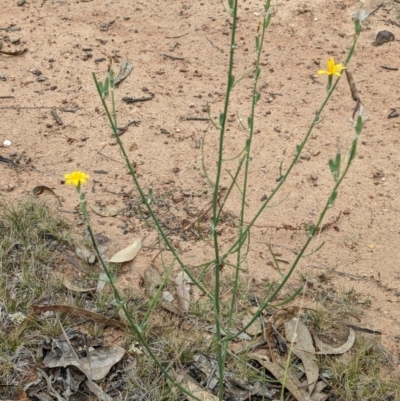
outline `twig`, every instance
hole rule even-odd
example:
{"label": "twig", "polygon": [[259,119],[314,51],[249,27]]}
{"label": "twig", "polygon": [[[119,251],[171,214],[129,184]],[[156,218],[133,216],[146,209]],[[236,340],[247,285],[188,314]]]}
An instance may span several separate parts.
{"label": "twig", "polygon": [[13,99],[16,97],[12,96],[0,96],[0,99]]}
{"label": "twig", "polygon": [[184,60],[184,58],[180,57],[178,57],[170,55],[164,53],[163,56],[163,57],[172,59],[173,60]]}
{"label": "twig", "polygon": [[63,123],[59,116],[58,115],[54,110],[51,110],[51,113],[53,117],[57,123],[59,125],[63,125]]}
{"label": "twig", "polygon": [[178,44],[178,42],[175,42],[170,48],[171,49],[169,49],[172,53]]}
{"label": "twig", "polygon": [[149,97],[143,97],[139,98],[125,97],[122,98],[123,101],[129,104],[134,103],[146,101],[153,100],[153,96]]}
{"label": "twig", "polygon": [[368,14],[368,17],[372,15],[378,11],[384,4],[382,3],[376,7],[373,11]]}
{"label": "twig", "polygon": [[384,65],[382,65],[381,68],[383,68],[387,70],[394,71],[398,71],[398,67],[391,67]]}
{"label": "twig", "polygon": [[182,35],[169,37],[165,37],[165,38],[170,39],[175,39],[183,37],[187,35],[188,35],[189,32],[186,33]]}
{"label": "twig", "polygon": [[207,37],[206,36],[207,42],[208,40],[211,45],[222,53],[224,53],[224,50],[216,45]]}
{"label": "twig", "polygon": [[126,132],[129,127],[129,126],[133,125],[138,126],[141,122],[141,120],[134,120],[129,122],[123,127],[119,128],[118,127],[118,132],[119,136]]}
{"label": "twig", "polygon": [[387,22],[391,23],[391,24],[396,26],[399,27],[400,27],[400,24],[395,21],[394,21],[390,19],[388,19]]}
{"label": "twig", "polygon": [[18,106],[3,106],[5,107],[0,107],[0,109],[12,109],[16,110],[27,109],[53,109],[53,107],[41,106],[32,107],[26,106],[28,107]]}
{"label": "twig", "polygon": [[186,117],[186,120],[191,121],[209,121],[209,118],[207,117],[198,117],[194,116],[192,117],[188,116],[190,117]]}
{"label": "twig", "polygon": [[117,160],[102,153],[101,150],[100,151],[96,151],[98,154],[108,159],[118,163],[126,165],[124,164],[126,163],[119,161],[121,160]]}

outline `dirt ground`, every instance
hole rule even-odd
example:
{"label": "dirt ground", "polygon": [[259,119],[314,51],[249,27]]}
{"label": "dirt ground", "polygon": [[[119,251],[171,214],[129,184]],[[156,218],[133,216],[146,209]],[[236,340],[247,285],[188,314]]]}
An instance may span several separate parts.
{"label": "dirt ground", "polygon": [[[0,148],[0,155],[19,164],[17,168],[0,162],[0,192],[7,199],[20,200],[38,185],[49,186],[62,200],[62,210],[73,212],[78,203],[72,187],[63,186],[63,175],[74,170],[86,171],[93,178],[86,188],[88,205],[125,207],[124,212],[114,217],[91,216],[96,231],[110,238],[109,256],[128,245],[138,236],[146,236],[145,245],[151,246],[155,236],[129,207],[138,198],[113,138],[93,83],[92,72],[101,80],[105,77],[109,56],[114,56],[114,70],[127,58],[133,63],[133,73],[115,89],[118,117],[121,128],[133,120],[141,122],[129,127],[121,137],[137,167],[138,175],[143,187],[153,186],[162,223],[176,243],[180,243],[183,260],[191,266],[213,256],[211,243],[198,240],[193,224],[199,215],[209,219],[210,192],[202,167],[202,152],[198,145],[204,139],[204,161],[211,178],[215,172],[218,133],[207,120],[186,119],[190,117],[207,117],[207,103],[215,120],[222,109],[225,90],[230,26],[220,1],[174,1],[28,0],[20,7],[15,0],[2,0],[0,16],[2,51],[28,50],[19,56],[0,55],[0,142],[11,140],[11,146]],[[306,275],[313,274],[313,288],[308,297],[311,307],[319,289],[319,299],[354,288],[358,301],[364,305],[362,315],[351,319],[352,324],[381,332],[382,343],[397,363],[400,352],[400,270],[399,266],[400,202],[398,195],[400,158],[399,147],[400,117],[388,118],[393,109],[399,108],[399,40],[373,46],[377,32],[386,29],[399,36],[400,2],[394,0],[384,2],[367,20],[350,66],[368,117],[360,142],[357,157],[326,220],[334,223],[321,233],[318,243],[325,242],[325,246],[315,254],[305,259],[299,269]],[[247,219],[251,217],[276,185],[280,162],[286,168],[325,95],[326,76],[315,76],[330,56],[343,63],[354,32],[351,15],[362,3],[353,0],[273,1],[275,11],[262,55],[261,98],[258,108],[250,177]],[[344,155],[354,134],[351,118],[354,107],[346,80],[342,79],[290,179],[257,223],[251,239],[253,249],[248,258],[248,270],[253,277],[261,279],[276,277],[266,243],[272,243],[281,260],[291,262],[305,235],[302,225],[315,221],[333,185],[328,163],[340,147]],[[240,77],[251,70],[255,58],[254,39],[263,10],[261,0],[246,0],[239,7],[235,76]],[[251,73],[235,88],[226,141],[226,160],[241,152],[246,136],[237,120],[237,115],[246,120],[250,109],[252,78]],[[132,265],[125,266],[120,277],[121,284],[139,292],[138,281],[157,251],[145,249]],[[235,236],[234,226],[225,223],[221,231],[221,245],[224,249]],[[226,209],[237,217],[240,197],[236,191]],[[126,97],[151,97],[149,101],[127,104],[121,98]],[[329,274],[329,285],[323,285],[317,280],[321,273]],[[65,212],[65,218],[77,225],[78,215]],[[380,2],[364,3],[368,11],[374,11]],[[227,161],[226,168],[233,172],[239,161]],[[225,173],[222,185],[229,185],[229,175]],[[55,121],[52,110],[61,118],[62,125]]]}

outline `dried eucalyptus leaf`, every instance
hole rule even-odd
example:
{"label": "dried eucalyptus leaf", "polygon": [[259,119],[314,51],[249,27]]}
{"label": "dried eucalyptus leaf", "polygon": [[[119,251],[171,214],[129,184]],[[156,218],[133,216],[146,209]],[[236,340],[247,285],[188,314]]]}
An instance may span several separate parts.
{"label": "dried eucalyptus leaf", "polygon": [[296,356],[300,358],[304,366],[305,371],[308,383],[309,383],[308,390],[310,394],[312,394],[317,383],[319,375],[319,369],[317,363],[316,364],[315,349],[313,343],[312,337],[308,328],[302,321],[295,317],[284,323],[286,338],[288,342],[293,343],[292,351]]}
{"label": "dried eucalyptus leaf", "polygon": [[114,263],[122,263],[130,261],[134,259],[138,254],[141,248],[142,243],[142,239],[138,237],[132,244],[118,252],[109,260],[109,262]]}
{"label": "dried eucalyptus leaf", "polygon": [[151,299],[155,296],[158,289],[162,282],[162,278],[161,275],[156,267],[152,266],[151,266],[145,271],[144,276],[144,284],[147,294]]}
{"label": "dried eucalyptus leaf", "polygon": [[125,60],[121,65],[119,74],[115,77],[114,84],[117,85],[121,82],[132,72],[133,68],[133,66],[129,60]]}
{"label": "dried eucalyptus leaf", "polygon": [[317,347],[320,351],[315,353],[317,354],[326,355],[335,355],[344,354],[344,353],[349,351],[353,346],[355,341],[355,331],[351,328],[349,328],[349,335],[347,340],[344,344],[339,347],[334,348],[328,344],[327,344],[323,342],[315,335],[314,336],[314,340]]}

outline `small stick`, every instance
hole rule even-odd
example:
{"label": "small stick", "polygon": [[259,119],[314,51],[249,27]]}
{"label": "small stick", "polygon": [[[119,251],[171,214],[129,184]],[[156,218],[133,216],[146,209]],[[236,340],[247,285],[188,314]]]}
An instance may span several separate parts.
{"label": "small stick", "polygon": [[63,125],[63,123],[59,116],[58,115],[54,110],[51,110],[51,113],[53,117],[57,123],[59,125]]}
{"label": "small stick", "polygon": [[170,48],[171,49],[169,49],[172,53],[178,44],[178,42],[175,42]]}
{"label": "small stick", "polygon": [[137,126],[142,122],[139,120],[135,120],[128,122],[124,127],[118,128],[118,135],[120,136],[124,133],[126,132],[129,127],[129,126],[133,125]]}
{"label": "small stick", "polygon": [[129,104],[139,102],[152,100],[153,98],[153,96],[149,97],[144,97],[138,98],[126,97],[122,98],[123,101]]}
{"label": "small stick", "polygon": [[16,97],[12,96],[0,96],[0,99],[13,99]]}
{"label": "small stick", "polygon": [[218,50],[222,53],[224,53],[224,50],[216,45],[207,37],[206,38],[212,46]]}
{"label": "small stick", "polygon": [[165,38],[170,39],[175,39],[183,37],[187,35],[188,35],[189,32],[186,33],[182,35],[169,37],[165,37]]}
{"label": "small stick", "polygon": [[166,54],[164,54],[162,55],[166,58],[169,58],[173,60],[184,60],[184,58],[180,57],[178,57]]}
{"label": "small stick", "polygon": [[18,111],[22,109],[53,109],[53,107],[40,106],[34,107],[29,107],[11,106],[3,106],[5,107],[0,107],[0,109],[11,109],[18,110]]}
{"label": "small stick", "polygon": [[207,117],[202,117],[190,116],[185,118],[187,119],[185,120],[192,121],[190,120],[195,121],[209,121],[209,118]]}
{"label": "small stick", "polygon": [[383,68],[387,70],[394,71],[398,71],[398,67],[391,67],[384,65],[382,65],[381,68]]}
{"label": "small stick", "polygon": [[376,7],[373,11],[368,14],[368,17],[372,15],[380,9],[384,4],[382,3]]}

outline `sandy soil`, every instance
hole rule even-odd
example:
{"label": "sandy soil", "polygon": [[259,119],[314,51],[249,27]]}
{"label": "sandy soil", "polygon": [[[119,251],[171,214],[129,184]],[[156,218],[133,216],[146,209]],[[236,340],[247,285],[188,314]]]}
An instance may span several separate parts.
{"label": "sandy soil", "polygon": [[[103,79],[107,70],[107,58],[113,55],[115,70],[127,58],[133,63],[133,73],[116,89],[119,126],[137,119],[141,124],[130,126],[121,137],[137,167],[142,187],[153,186],[162,223],[175,242],[181,242],[182,256],[188,265],[196,264],[213,254],[211,244],[198,240],[192,225],[210,206],[210,191],[202,169],[202,153],[197,144],[204,139],[204,159],[210,176],[214,175],[218,133],[207,121],[187,120],[187,117],[207,117],[206,104],[210,105],[212,118],[217,118],[222,108],[225,90],[230,25],[219,1],[111,1],[29,0],[20,7],[15,0],[2,0],[0,16],[2,51],[28,50],[19,56],[0,55],[0,96],[13,96],[0,99],[0,141],[11,140],[11,147],[0,148],[0,155],[20,164],[16,169],[0,162],[0,189],[2,196],[18,201],[37,185],[47,185],[62,198],[62,210],[73,211],[78,202],[71,188],[63,185],[63,174],[78,169],[89,173],[93,179],[87,187],[88,205],[128,207],[119,216],[106,218],[91,213],[96,230],[111,238],[110,254],[129,244],[137,235],[148,235],[144,244],[151,245],[155,236],[128,206],[137,200],[132,183],[113,139],[94,86],[92,72]],[[326,244],[318,253],[304,260],[299,270],[307,274],[312,272],[321,296],[330,296],[339,291],[354,289],[360,302],[372,301],[352,323],[382,333],[382,345],[396,356],[400,352],[400,270],[399,265],[400,203],[398,195],[400,157],[398,140],[400,118],[388,118],[392,108],[399,108],[399,40],[373,46],[377,33],[385,28],[399,37],[400,3],[394,0],[385,2],[367,21],[350,66],[368,117],[356,159],[326,222],[334,222],[318,239]],[[316,70],[325,67],[325,60],[333,55],[338,62],[343,62],[354,35],[351,14],[361,3],[351,0],[277,1],[262,58],[261,98],[257,112],[254,158],[251,167],[247,219],[251,217],[277,182],[280,162],[287,166],[325,94],[326,76],[316,77]],[[253,231],[252,240],[253,250],[248,257],[248,269],[252,276],[263,279],[275,276],[266,242],[271,242],[282,260],[292,261],[296,255],[287,249],[298,249],[305,237],[302,225],[315,221],[333,185],[327,162],[340,148],[344,154],[353,136],[352,114],[355,104],[351,98],[347,82],[343,79],[290,178],[269,209],[262,216]],[[240,4],[235,74],[238,78],[250,70],[255,59],[254,37],[261,18],[262,1],[248,0]],[[240,153],[246,136],[237,121],[236,114],[245,119],[249,113],[252,79],[251,74],[237,86],[233,95],[226,144],[226,159]],[[138,282],[155,251],[146,249],[133,264],[124,267],[121,282],[139,291]],[[235,227],[227,222],[221,230],[221,245],[224,249],[235,236]],[[122,102],[124,96],[139,97],[152,96],[152,100],[131,105]],[[237,216],[240,196],[236,191],[226,210]],[[328,286],[317,281],[321,271],[329,274]],[[234,160],[226,163],[226,168],[233,172],[238,163]],[[51,116],[52,109],[62,119],[62,126]],[[77,215],[65,213],[66,218],[77,224]],[[365,6],[371,12],[380,3],[372,2]],[[222,185],[229,184],[229,175],[225,173]],[[6,27],[21,28],[7,33]],[[204,230],[210,227],[205,220]]]}

